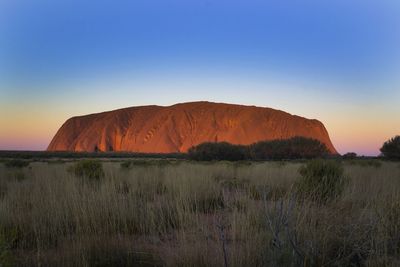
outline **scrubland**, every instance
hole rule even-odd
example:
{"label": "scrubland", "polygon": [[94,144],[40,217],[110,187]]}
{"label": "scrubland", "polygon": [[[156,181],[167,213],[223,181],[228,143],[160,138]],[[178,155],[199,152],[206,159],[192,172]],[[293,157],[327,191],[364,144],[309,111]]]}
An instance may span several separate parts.
{"label": "scrubland", "polygon": [[400,266],[400,162],[362,161],[342,161],[346,182],[340,192],[328,201],[317,201],[313,198],[299,197],[296,187],[301,177],[299,170],[306,162],[196,162],[177,160],[136,159],[131,161],[101,160],[99,175],[89,175],[74,171],[75,161],[30,162],[29,165],[0,163],[0,266]]}

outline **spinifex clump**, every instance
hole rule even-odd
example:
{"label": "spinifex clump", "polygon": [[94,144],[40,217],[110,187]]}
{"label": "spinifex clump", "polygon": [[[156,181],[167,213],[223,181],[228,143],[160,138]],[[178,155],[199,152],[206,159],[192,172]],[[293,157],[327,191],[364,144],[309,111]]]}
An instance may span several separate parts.
{"label": "spinifex clump", "polygon": [[337,198],[342,195],[348,179],[345,177],[343,167],[339,163],[334,161],[312,160],[307,163],[306,165],[301,167],[299,171],[301,178],[295,183],[298,196],[303,199],[307,199],[324,204]]}
{"label": "spinifex clump", "polygon": [[90,179],[91,180],[98,180],[104,177],[104,171],[102,165],[100,161],[92,160],[83,160],[76,163],[71,167],[70,171],[74,173],[77,177],[81,177]]}

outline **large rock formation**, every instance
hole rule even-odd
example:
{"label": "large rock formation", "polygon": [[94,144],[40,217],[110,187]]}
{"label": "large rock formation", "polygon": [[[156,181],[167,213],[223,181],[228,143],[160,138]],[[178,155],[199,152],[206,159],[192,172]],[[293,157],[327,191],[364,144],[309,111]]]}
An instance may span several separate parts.
{"label": "large rock formation", "polygon": [[285,139],[296,136],[302,136],[316,139],[325,144],[331,153],[337,153],[331,142],[327,131],[322,123],[317,120],[312,120],[289,114],[285,112],[268,108],[218,103],[202,102],[191,102],[166,107],[160,106],[148,106],[134,107],[70,118],[61,126],[48,147],[48,151],[122,151],[167,153],[174,152],[185,152],[194,145],[208,141],[225,141],[235,144],[250,144],[262,140]]}

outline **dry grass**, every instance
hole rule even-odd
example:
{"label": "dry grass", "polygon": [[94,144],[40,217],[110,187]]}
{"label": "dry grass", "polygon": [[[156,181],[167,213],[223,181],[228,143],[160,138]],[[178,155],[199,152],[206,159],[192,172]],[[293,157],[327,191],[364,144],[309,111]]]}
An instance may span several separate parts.
{"label": "dry grass", "polygon": [[350,180],[343,195],[337,200],[324,205],[308,201],[297,202],[293,195],[292,186],[299,177],[298,169],[303,164],[274,162],[260,163],[231,163],[227,162],[209,163],[194,163],[182,161],[166,161],[143,160],[134,162],[127,167],[121,167],[121,162],[103,162],[105,176],[97,181],[88,182],[68,171],[73,162],[48,164],[44,162],[33,162],[21,169],[9,168],[0,163],[0,266],[224,266],[224,255],[228,266],[400,266],[400,168],[398,163],[384,162],[379,166],[344,163],[345,174]]}

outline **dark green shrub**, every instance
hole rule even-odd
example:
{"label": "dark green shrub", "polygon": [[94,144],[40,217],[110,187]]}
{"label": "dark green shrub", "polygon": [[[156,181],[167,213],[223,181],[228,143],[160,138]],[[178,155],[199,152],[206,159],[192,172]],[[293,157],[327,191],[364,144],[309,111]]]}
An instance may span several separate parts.
{"label": "dark green shrub", "polygon": [[328,156],[330,153],[326,146],[318,140],[304,137],[295,137],[288,139],[280,140],[264,141],[245,146],[243,145],[234,145],[226,142],[204,143],[200,144],[189,149],[188,154],[188,158],[194,160],[200,160],[204,161],[219,160],[237,161],[244,160],[271,160],[294,159],[308,159]]}
{"label": "dark green shrub", "polygon": [[299,172],[301,176],[295,184],[296,192],[301,199],[306,199],[323,204],[333,200],[342,195],[348,179],[344,175],[344,170],[340,163],[334,161],[312,160],[300,168]]}
{"label": "dark green shrub", "polygon": [[122,169],[131,169],[132,165],[132,161],[125,161],[120,164],[120,165]]}
{"label": "dark green shrub", "polygon": [[74,164],[70,170],[71,171],[78,177],[82,177],[94,180],[98,180],[103,177],[104,177],[104,173],[103,169],[102,164],[100,161],[92,160],[83,160]]}
{"label": "dark green shrub", "polygon": [[246,147],[239,145],[235,145],[225,142],[217,142],[213,143],[208,141],[207,143],[203,143],[193,147],[189,149],[188,154],[189,159],[196,160],[205,161],[218,160],[222,160],[235,161],[244,160],[247,158]]}
{"label": "dark green shrub", "polygon": [[357,158],[357,154],[354,152],[349,152],[343,155],[342,156],[343,159],[353,159]]}
{"label": "dark green shrub", "polygon": [[395,136],[384,143],[380,150],[384,157],[388,158],[389,159],[395,159],[399,160],[400,158],[400,136]]}
{"label": "dark green shrub", "polygon": [[188,154],[188,158],[194,160],[208,161],[217,160],[239,161],[248,160],[271,160],[294,159],[305,159],[325,157],[331,154],[330,153],[326,146],[318,140],[304,137],[294,137],[289,139],[281,140],[264,141],[245,146],[243,145],[234,145],[226,142],[204,143],[200,144],[189,149]]}
{"label": "dark green shrub", "polygon": [[301,137],[294,137],[289,139],[281,140],[264,141],[260,142],[250,145],[250,154],[252,159],[257,160],[265,160],[272,159],[270,160],[293,159],[306,159],[329,156],[329,152],[326,146],[318,140],[309,138]]}
{"label": "dark green shrub", "polygon": [[30,162],[25,160],[13,159],[11,160],[5,161],[5,163],[4,163],[7,168],[21,168],[29,166]]}

